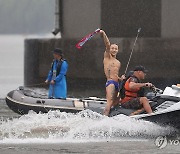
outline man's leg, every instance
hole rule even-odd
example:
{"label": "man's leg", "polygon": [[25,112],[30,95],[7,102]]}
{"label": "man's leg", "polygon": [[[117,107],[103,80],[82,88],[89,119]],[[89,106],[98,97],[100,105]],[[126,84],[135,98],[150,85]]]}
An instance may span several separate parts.
{"label": "man's leg", "polygon": [[115,95],[117,95],[117,92],[115,90],[115,86],[112,84],[110,84],[110,85],[106,87],[106,96],[107,102],[106,106],[104,110],[104,115],[108,116],[111,108],[114,104],[112,103],[114,103]]}
{"label": "man's leg", "polygon": [[118,93],[119,92],[115,91],[114,99],[113,106],[118,106],[116,105],[120,104],[120,96],[119,98]]}
{"label": "man's leg", "polygon": [[148,100],[146,97],[140,97],[140,104],[142,104],[144,108],[147,113],[152,113],[152,110]]}

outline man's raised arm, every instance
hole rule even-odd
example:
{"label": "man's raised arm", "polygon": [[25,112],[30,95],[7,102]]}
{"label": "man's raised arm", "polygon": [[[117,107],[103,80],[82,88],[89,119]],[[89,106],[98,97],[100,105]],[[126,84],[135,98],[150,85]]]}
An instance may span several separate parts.
{"label": "man's raised arm", "polygon": [[109,56],[110,46],[110,42],[106,34],[103,30],[100,30],[100,32],[104,40],[105,46],[106,46],[105,55],[103,56]]}

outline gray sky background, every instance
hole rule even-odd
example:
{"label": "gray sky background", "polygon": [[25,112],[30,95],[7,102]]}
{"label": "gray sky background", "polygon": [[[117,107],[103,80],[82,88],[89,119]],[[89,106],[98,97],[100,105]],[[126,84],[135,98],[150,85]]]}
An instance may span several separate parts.
{"label": "gray sky background", "polygon": [[0,34],[38,34],[51,32],[51,31],[54,27],[54,22],[55,4],[55,0],[0,0]]}

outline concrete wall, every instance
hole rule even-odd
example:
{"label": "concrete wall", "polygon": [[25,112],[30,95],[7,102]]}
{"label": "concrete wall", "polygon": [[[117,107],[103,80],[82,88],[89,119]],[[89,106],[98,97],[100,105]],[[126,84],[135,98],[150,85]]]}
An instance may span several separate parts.
{"label": "concrete wall", "polygon": [[100,22],[101,14],[101,8],[100,10],[101,4],[101,0],[63,0],[63,37],[66,38],[79,38],[83,37],[86,33],[93,31],[98,28],[101,27],[101,20]]}
{"label": "concrete wall", "polygon": [[110,37],[135,37],[138,28],[142,28],[141,34],[140,37],[161,37],[161,0],[102,0],[101,3],[101,23],[102,29],[104,29]]}
{"label": "concrete wall", "polygon": [[180,8],[179,10],[180,4],[180,0],[162,0],[162,12],[161,29],[161,36],[164,38],[179,38],[180,36]]}
{"label": "concrete wall", "polygon": [[161,0],[150,0],[152,1],[146,0],[62,0],[63,31],[63,38],[80,38],[99,27],[107,31],[108,36],[113,37],[134,37],[136,34],[138,28],[142,27],[142,32],[140,37],[161,37]]}
{"label": "concrete wall", "polygon": [[180,29],[179,31],[180,23],[180,10],[179,8],[180,4],[180,0],[110,0],[112,1],[106,0],[63,0],[63,38],[81,38],[85,34],[99,27],[104,28],[111,37],[134,37],[138,28],[141,27],[142,29],[141,37],[153,37],[172,38],[176,38],[180,37]]}
{"label": "concrete wall", "polygon": [[55,48],[61,46],[61,40],[57,39],[55,42],[55,39],[27,39],[29,40],[25,40],[24,47],[25,47],[24,60],[24,81],[25,85],[30,85],[38,83],[43,82],[46,77],[46,76],[51,65],[53,56],[51,51]]}

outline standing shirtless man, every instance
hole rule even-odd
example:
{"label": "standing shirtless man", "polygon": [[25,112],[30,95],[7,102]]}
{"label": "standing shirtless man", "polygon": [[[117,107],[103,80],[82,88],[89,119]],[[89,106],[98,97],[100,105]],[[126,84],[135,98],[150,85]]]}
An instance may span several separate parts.
{"label": "standing shirtless man", "polygon": [[104,115],[108,116],[110,111],[111,107],[114,106],[119,103],[119,97],[117,96],[119,91],[119,84],[118,80],[122,80],[123,79],[123,75],[121,78],[118,76],[121,65],[120,60],[119,62],[116,58],[116,56],[118,52],[118,45],[116,44],[110,44],[110,42],[106,34],[103,30],[100,30],[100,34],[101,34],[104,40],[105,45],[106,49],[104,53],[104,58],[103,62],[104,66],[104,71],[107,79],[106,86],[106,92],[107,104],[104,110]]}

